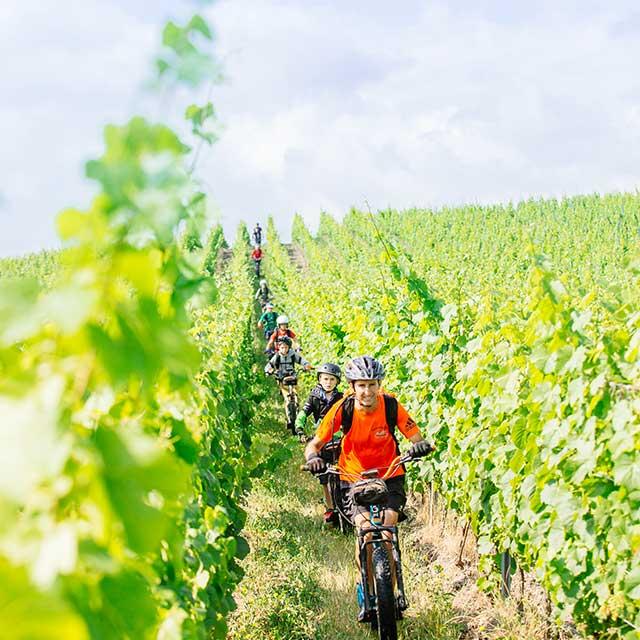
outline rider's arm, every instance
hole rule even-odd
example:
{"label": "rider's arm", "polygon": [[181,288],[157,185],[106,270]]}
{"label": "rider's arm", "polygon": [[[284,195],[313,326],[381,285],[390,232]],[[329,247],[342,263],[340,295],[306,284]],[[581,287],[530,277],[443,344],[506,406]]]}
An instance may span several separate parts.
{"label": "rider's arm", "polygon": [[300,411],[296,419],[295,424],[296,429],[301,430],[299,431],[304,431],[308,414],[303,410],[304,411]]}
{"label": "rider's arm", "polygon": [[429,450],[433,450],[433,446],[426,441],[417,425],[402,405],[398,404],[398,427],[401,432],[412,444],[412,446],[408,452],[412,454],[417,453],[413,445],[420,442],[426,443],[417,449],[421,451],[420,455],[425,455]]}
{"label": "rider's arm", "polygon": [[303,412],[308,416],[312,414],[313,412],[314,396],[310,393],[302,407],[302,412]]}
{"label": "rider's arm", "polygon": [[315,435],[312,440],[305,446],[304,456],[307,461],[311,458],[318,456],[320,451],[326,443]]}
{"label": "rider's arm", "polygon": [[300,353],[296,352],[294,355],[294,360],[303,367],[307,370],[311,370],[312,366]]}
{"label": "rider's arm", "polygon": [[313,407],[313,403],[314,397],[311,393],[306,400],[296,420],[296,427],[303,430],[306,424],[307,417],[314,414]]}
{"label": "rider's arm", "polygon": [[400,431],[405,437],[415,443],[414,436],[417,435],[422,439],[419,428],[407,411],[400,403],[398,403],[397,424]]}

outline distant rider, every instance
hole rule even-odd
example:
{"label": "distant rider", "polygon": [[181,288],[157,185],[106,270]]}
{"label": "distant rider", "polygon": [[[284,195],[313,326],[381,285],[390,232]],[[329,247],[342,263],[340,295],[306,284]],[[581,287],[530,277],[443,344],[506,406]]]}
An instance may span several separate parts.
{"label": "distant rider", "polygon": [[312,370],[312,365],[299,353],[291,349],[292,345],[292,340],[287,336],[280,336],[277,340],[277,352],[269,361],[265,367],[265,374],[270,375],[275,374],[281,392],[286,402],[287,396],[287,389],[282,383],[283,379],[288,376],[296,375],[296,365],[302,366],[306,371]]}
{"label": "distant rider", "polygon": [[271,297],[271,293],[267,283],[266,279],[261,279],[257,290],[255,296],[255,300],[259,300],[262,307],[269,301]]}
{"label": "distant rider", "polygon": [[253,239],[255,245],[261,245],[262,243],[262,229],[259,223],[256,223],[256,224],[252,232]]}
{"label": "distant rider", "polygon": [[264,307],[264,311],[261,316],[258,322],[258,327],[263,330],[264,338],[268,340],[277,327],[277,314],[274,310],[274,307],[271,303],[267,302]]}
{"label": "distant rider", "polygon": [[281,315],[277,317],[277,327],[272,334],[268,342],[266,349],[268,351],[274,350],[275,348],[276,341],[279,337],[286,336],[290,338],[293,344],[296,338],[295,332],[289,328],[289,318],[285,315]]}
{"label": "distant rider", "polygon": [[251,259],[253,260],[256,274],[259,278],[260,272],[260,268],[263,257],[263,253],[259,245],[256,245],[253,250],[251,254]]}

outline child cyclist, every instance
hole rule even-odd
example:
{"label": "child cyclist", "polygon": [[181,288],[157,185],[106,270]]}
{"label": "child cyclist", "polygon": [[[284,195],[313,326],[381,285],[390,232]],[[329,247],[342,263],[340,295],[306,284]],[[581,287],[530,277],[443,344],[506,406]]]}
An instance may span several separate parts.
{"label": "child cyclist", "polygon": [[[312,417],[316,426],[335,403],[342,399],[343,393],[336,388],[341,380],[341,370],[338,365],[331,363],[325,363],[317,369],[318,384],[312,389],[296,421],[296,435],[304,435],[304,429],[308,415]],[[334,507],[328,485],[328,474],[317,476],[323,488],[325,503],[324,521],[327,525],[335,521]],[[326,460],[326,462],[331,463],[335,460]]]}
{"label": "child cyclist", "polygon": [[[307,372],[313,368],[309,362],[297,352],[292,350],[292,340],[287,336],[280,336],[277,340],[277,351],[269,361],[265,367],[265,374],[270,375],[275,374],[281,392],[286,403],[287,397],[287,390],[282,381],[286,376],[296,375],[296,365],[301,365]],[[289,426],[293,430],[293,423]]]}
{"label": "child cyclist", "polygon": [[261,316],[258,322],[258,327],[263,330],[265,339],[268,340],[277,327],[277,314],[274,310],[274,306],[269,302],[267,302],[264,307],[264,311]]}
{"label": "child cyclist", "polygon": [[260,279],[259,287],[255,295],[255,300],[259,300],[262,307],[264,307],[271,297],[271,293],[267,283],[266,279]]}
{"label": "child cyclist", "polygon": [[266,349],[267,352],[271,351],[275,351],[276,340],[280,337],[286,336],[290,338],[293,346],[299,346],[294,344],[296,334],[289,327],[289,318],[285,315],[281,315],[276,318],[277,327],[273,332],[268,342]]}

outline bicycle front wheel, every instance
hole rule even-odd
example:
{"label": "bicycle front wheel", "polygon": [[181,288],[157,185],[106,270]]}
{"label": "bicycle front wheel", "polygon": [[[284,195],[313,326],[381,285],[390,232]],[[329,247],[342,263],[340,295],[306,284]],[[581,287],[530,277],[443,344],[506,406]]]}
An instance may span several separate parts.
{"label": "bicycle front wheel", "polygon": [[396,610],[391,567],[388,553],[384,543],[376,543],[372,551],[372,566],[374,575],[376,602],[376,616],[377,628],[379,640],[397,640]]}

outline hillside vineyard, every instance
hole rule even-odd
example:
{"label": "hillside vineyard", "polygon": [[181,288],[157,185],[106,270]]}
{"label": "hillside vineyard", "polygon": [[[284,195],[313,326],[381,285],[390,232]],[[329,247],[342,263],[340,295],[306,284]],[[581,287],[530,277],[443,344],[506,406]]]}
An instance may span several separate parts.
{"label": "hillside vineyard", "polygon": [[303,250],[308,268],[294,268],[271,225],[269,231],[272,283],[280,299],[286,299],[310,359],[343,361],[353,354],[368,353],[383,360],[388,372],[385,386],[399,395],[439,448],[435,457],[411,475],[415,490],[432,481],[451,507],[471,522],[489,582],[496,552],[509,552],[521,568],[534,572],[563,616],[605,636],[635,638],[640,622],[640,360],[640,315],[638,250],[640,199],[629,194],[528,202],[506,207],[468,207],[435,212],[419,210],[368,213],[352,210],[340,224],[323,214],[315,239],[297,216],[293,225],[293,242]]}

